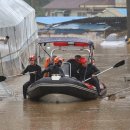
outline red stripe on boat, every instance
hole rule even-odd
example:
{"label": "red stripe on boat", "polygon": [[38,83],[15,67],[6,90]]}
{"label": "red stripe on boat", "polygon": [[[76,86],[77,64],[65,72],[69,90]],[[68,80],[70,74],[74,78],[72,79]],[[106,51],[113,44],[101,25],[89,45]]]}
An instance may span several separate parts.
{"label": "red stripe on boat", "polygon": [[83,83],[85,84],[87,88],[92,89],[94,89],[94,86],[88,83]]}
{"label": "red stripe on boat", "polygon": [[74,46],[82,46],[83,47],[88,46],[88,44],[80,42],[76,42],[75,41]]}
{"label": "red stripe on boat", "polygon": [[54,42],[53,45],[56,46],[68,46],[68,42]]}

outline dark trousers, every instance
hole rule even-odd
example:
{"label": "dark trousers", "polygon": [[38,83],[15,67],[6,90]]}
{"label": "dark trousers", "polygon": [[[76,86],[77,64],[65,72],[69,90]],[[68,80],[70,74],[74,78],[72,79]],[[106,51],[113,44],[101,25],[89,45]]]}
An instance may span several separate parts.
{"label": "dark trousers", "polygon": [[23,95],[24,99],[26,99],[27,93],[27,91],[28,87],[33,83],[29,81],[27,82],[23,85]]}
{"label": "dark trousers", "polygon": [[97,77],[92,77],[91,79],[87,81],[89,83],[95,86],[98,94],[100,94],[100,86],[99,81]]}

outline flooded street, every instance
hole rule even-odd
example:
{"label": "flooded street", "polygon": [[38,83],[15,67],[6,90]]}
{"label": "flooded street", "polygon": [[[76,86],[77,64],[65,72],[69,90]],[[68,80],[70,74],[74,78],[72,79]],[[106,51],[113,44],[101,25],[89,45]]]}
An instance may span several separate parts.
{"label": "flooded street", "polygon": [[[20,77],[7,79],[6,82],[0,82],[1,93],[2,91],[2,87],[6,91],[0,94],[0,130],[130,130],[130,88],[126,91],[121,91],[120,93],[116,94],[114,99],[110,99],[107,97],[100,99],[92,100],[90,101],[66,103],[61,103],[57,104],[53,103],[38,102],[34,102],[27,100],[23,100],[22,93],[22,85],[29,79],[28,74]],[[130,47],[124,46],[120,47],[108,48],[102,48],[98,43],[95,47],[95,58],[97,67],[102,71],[114,65],[120,61],[126,59],[126,64],[118,68],[112,69],[100,75],[99,78],[102,82],[106,84],[107,88],[107,94],[111,94],[116,92],[122,89],[129,87],[129,83],[124,82],[124,76],[130,72],[128,66],[129,63]]]}

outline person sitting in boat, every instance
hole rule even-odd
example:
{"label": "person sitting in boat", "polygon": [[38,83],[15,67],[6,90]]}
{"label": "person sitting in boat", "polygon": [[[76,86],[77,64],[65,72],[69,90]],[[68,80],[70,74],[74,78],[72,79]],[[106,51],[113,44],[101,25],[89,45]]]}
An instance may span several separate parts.
{"label": "person sitting in boat", "polygon": [[44,75],[44,73],[49,72],[49,77],[50,77],[54,74],[58,74],[62,76],[62,77],[65,76],[63,71],[61,67],[63,60],[62,58],[57,56],[57,57],[54,58],[54,65],[50,65],[49,67],[45,68],[46,69],[42,71],[42,75]]}
{"label": "person sitting in boat", "polygon": [[30,80],[26,82],[23,86],[23,96],[25,100],[27,95],[27,90],[29,86],[37,80],[41,78],[42,78],[41,67],[40,66],[36,64],[36,58],[33,54],[33,56],[30,56],[29,59],[29,63],[30,63],[21,74],[23,74],[23,75],[28,72],[30,73]]}
{"label": "person sitting in boat", "polygon": [[44,65],[44,68],[50,67],[49,66],[54,64],[54,58],[58,57],[55,55],[51,56],[53,57],[48,57],[45,61],[43,67]]}
{"label": "person sitting in boat", "polygon": [[[79,70],[79,77],[80,81],[84,82],[84,81],[88,83],[94,85],[96,87],[98,95],[100,95],[100,86],[98,77],[96,76],[94,76],[100,72],[100,71],[96,66],[91,63],[88,63],[87,65],[87,59],[85,57],[81,57],[80,60],[80,62],[82,65]],[[89,78],[92,78],[87,81],[86,81],[85,80]]]}
{"label": "person sitting in boat", "polygon": [[[46,58],[46,59],[43,66],[45,69],[49,67],[49,66],[54,64],[54,58],[58,57],[55,55],[54,55],[51,57]],[[44,77],[48,77],[49,75],[49,73],[47,71],[45,74],[44,72]]]}
{"label": "person sitting in boat", "polygon": [[80,61],[81,56],[79,55],[75,55],[75,58],[74,59],[70,59],[66,62],[69,62],[71,65],[71,77],[76,77],[74,78],[79,79],[79,72],[78,71],[80,67],[81,66]]}

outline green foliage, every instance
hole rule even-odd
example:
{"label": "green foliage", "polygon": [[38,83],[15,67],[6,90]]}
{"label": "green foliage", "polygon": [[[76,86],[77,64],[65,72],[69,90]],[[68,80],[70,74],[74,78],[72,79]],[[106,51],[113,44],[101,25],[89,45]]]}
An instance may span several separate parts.
{"label": "green foliage", "polygon": [[44,16],[44,12],[42,8],[43,7],[48,4],[48,3],[52,1],[53,0],[24,0],[24,1],[34,8],[36,12],[36,16]]}

